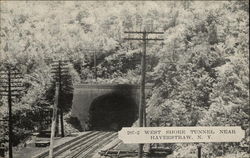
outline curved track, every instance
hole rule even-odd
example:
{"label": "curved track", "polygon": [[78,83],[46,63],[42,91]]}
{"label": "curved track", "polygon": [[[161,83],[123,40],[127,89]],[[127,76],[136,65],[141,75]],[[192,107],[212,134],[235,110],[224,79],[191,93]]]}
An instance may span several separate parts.
{"label": "curved track", "polygon": [[89,132],[86,136],[80,139],[75,141],[68,145],[63,147],[54,153],[54,157],[59,158],[88,158],[92,157],[95,152],[100,148],[107,144],[116,138],[117,138],[117,133],[115,132],[110,132],[96,131],[92,131],[94,132]]}

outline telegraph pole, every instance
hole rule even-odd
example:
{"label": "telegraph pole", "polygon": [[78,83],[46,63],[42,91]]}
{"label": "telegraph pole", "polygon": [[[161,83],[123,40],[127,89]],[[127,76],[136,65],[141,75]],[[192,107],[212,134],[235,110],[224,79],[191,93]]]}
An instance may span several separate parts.
{"label": "telegraph pole", "polygon": [[[59,76],[59,84],[58,97],[59,95],[61,100],[62,85],[62,79],[61,81],[62,78],[61,61],[60,59],[58,64]],[[60,112],[60,119],[61,123],[60,121],[61,125],[61,137],[64,137],[64,130],[63,115],[63,111],[61,103],[63,102],[60,102],[60,107],[61,105]]]}
{"label": "telegraph pole", "polygon": [[[62,104],[61,100],[62,88],[62,78],[66,77],[65,76],[64,72],[68,72],[67,68],[65,67],[67,64],[68,60],[60,60],[56,61],[52,61],[57,64],[52,65],[52,71],[53,69],[52,73],[54,74],[54,78],[58,84],[58,99],[59,97],[58,101],[60,117],[61,136],[62,137],[66,136],[64,134],[64,130],[63,113],[63,108],[61,104]],[[58,132],[58,123],[56,127],[57,130],[56,135]]]}
{"label": "telegraph pole", "polygon": [[13,157],[12,150],[12,138],[13,134],[12,131],[13,133],[12,128],[12,100],[11,95],[12,97],[11,88],[11,75],[10,68],[9,66],[8,73],[8,100],[9,116],[9,157],[11,158]]}
{"label": "telegraph pole", "polygon": [[97,82],[97,66],[96,55],[96,51],[94,51],[94,77]]}
{"label": "telegraph pole", "polygon": [[[151,40],[156,41],[163,40],[165,39],[155,38],[147,38],[148,34],[165,34],[162,32],[158,32],[148,31],[148,32],[144,30],[145,31],[127,31],[123,33],[132,34],[141,34],[142,36],[142,38],[123,38],[126,40],[138,40],[143,42],[143,50],[141,58],[141,70],[140,95],[139,113],[139,127],[145,127],[146,125],[146,115],[145,98],[145,85],[146,67],[146,53],[147,41]],[[142,158],[143,154],[143,144],[139,144],[139,148],[138,155],[139,158]]]}
{"label": "telegraph pole", "polygon": [[51,132],[50,143],[49,154],[49,158],[53,158],[53,150],[54,144],[55,128],[56,124],[57,112],[58,103],[58,99],[59,93],[58,95],[59,90],[59,86],[57,82],[56,84],[55,97],[55,101],[53,107],[53,114],[52,119]]}
{"label": "telegraph pole", "polygon": [[[8,107],[9,111],[8,116],[8,127],[9,145],[9,158],[13,158],[12,144],[13,142],[13,133],[12,116],[12,97],[14,96],[18,96],[18,94],[16,93],[11,93],[13,92],[17,92],[22,90],[17,88],[19,87],[23,87],[24,86],[20,85],[21,83],[21,82],[17,80],[23,78],[19,75],[22,73],[18,73],[14,71],[15,70],[10,67],[12,66],[8,66],[7,71],[3,72],[1,72],[1,77],[0,77],[2,85],[1,87],[5,89],[0,91],[2,96],[7,96],[8,98]],[[14,84],[16,85],[13,85]]]}
{"label": "telegraph pole", "polygon": [[97,60],[97,54],[98,50],[96,49],[85,49],[86,53],[87,52],[93,53],[93,57],[94,69],[94,78],[97,82],[97,62],[98,58]]}

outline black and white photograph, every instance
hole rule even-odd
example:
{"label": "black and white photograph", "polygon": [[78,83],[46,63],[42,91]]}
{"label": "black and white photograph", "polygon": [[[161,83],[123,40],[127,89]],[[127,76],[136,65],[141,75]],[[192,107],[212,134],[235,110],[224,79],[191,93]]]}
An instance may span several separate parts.
{"label": "black and white photograph", "polygon": [[220,1],[178,0],[155,1],[151,0],[140,1],[110,0],[70,1],[0,0],[0,158],[250,158],[250,123],[249,86],[249,0],[224,0]]}

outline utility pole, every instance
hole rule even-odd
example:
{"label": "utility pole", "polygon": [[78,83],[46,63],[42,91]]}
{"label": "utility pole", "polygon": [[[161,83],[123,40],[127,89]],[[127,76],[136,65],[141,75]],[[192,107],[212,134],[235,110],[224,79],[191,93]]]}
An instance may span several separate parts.
{"label": "utility pole", "polygon": [[96,55],[96,51],[94,51],[94,77],[97,82],[97,66]]}
{"label": "utility pole", "polygon": [[[62,72],[61,63],[60,59],[58,65],[59,79],[59,84],[58,97],[59,95],[61,100],[62,85],[62,79],[61,81],[62,77]],[[61,125],[61,137],[64,137],[64,131],[63,116],[63,111],[61,103],[63,102],[60,102],[60,119],[61,123],[60,121]]]}
{"label": "utility pole", "polygon": [[86,53],[87,52],[93,53],[93,57],[94,69],[94,78],[97,82],[97,62],[98,58],[97,60],[97,54],[98,50],[96,49],[85,49]]}
{"label": "utility pole", "polygon": [[8,72],[8,100],[9,116],[9,157],[11,158],[13,157],[12,150],[12,138],[13,134],[12,131],[13,133],[12,128],[12,100],[11,95],[12,97],[11,88],[11,72],[9,67]]}
{"label": "utility pole", "polygon": [[200,145],[196,148],[198,149],[197,156],[199,158],[201,158],[201,150],[202,146]]}
{"label": "utility pole", "polygon": [[1,94],[1,96],[7,96],[8,98],[8,107],[9,111],[8,116],[8,126],[9,152],[9,158],[13,158],[12,144],[13,142],[13,134],[12,115],[12,97],[17,96],[19,95],[16,93],[22,91],[21,87],[23,87],[23,85],[19,85],[22,83],[18,80],[23,78],[19,75],[21,75],[21,73],[17,73],[9,64],[6,71],[0,73],[1,75],[0,80],[1,78],[1,87],[2,89],[0,90]]}
{"label": "utility pole", "polygon": [[[141,34],[142,36],[142,38],[123,38],[126,40],[138,40],[143,42],[143,50],[141,58],[141,74],[140,91],[140,96],[139,113],[139,127],[145,127],[146,125],[146,116],[145,99],[145,85],[146,67],[146,51],[147,41],[151,40],[156,41],[163,40],[165,39],[155,38],[147,38],[148,34],[165,34],[162,32],[158,32],[148,31],[148,32],[144,30],[145,31],[127,31],[123,33],[132,34]],[[139,148],[138,155],[139,158],[142,158],[143,154],[143,144],[139,144]]]}
{"label": "utility pole", "polygon": [[[52,71],[53,69],[52,73],[54,74],[54,78],[57,83],[58,81],[58,104],[60,116],[60,121],[61,133],[61,137],[62,137],[66,136],[64,135],[64,131],[63,114],[63,109],[61,100],[62,98],[61,99],[62,89],[62,80],[65,76],[66,75],[65,72],[68,72],[67,67],[65,67],[67,64],[68,60],[60,60],[56,61],[52,61],[57,64],[52,65]],[[58,133],[58,124],[57,122],[56,129],[56,136]],[[58,121],[58,117],[57,115],[57,119]]]}
{"label": "utility pole", "polygon": [[53,158],[53,150],[54,144],[55,128],[56,124],[57,112],[58,105],[59,87],[58,83],[56,83],[55,97],[55,101],[53,107],[53,114],[52,119],[51,132],[50,143],[49,154],[49,158]]}

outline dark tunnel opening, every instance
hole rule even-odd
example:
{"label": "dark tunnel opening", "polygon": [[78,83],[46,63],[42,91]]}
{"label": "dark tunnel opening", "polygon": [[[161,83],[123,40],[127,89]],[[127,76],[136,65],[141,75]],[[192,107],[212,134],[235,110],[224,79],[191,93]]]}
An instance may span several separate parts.
{"label": "dark tunnel opening", "polygon": [[92,102],[89,113],[90,115],[89,123],[90,127],[90,130],[94,130],[113,131],[118,131],[123,127],[128,127],[132,126],[132,125],[137,118],[137,106],[133,98],[128,96],[123,95],[118,93],[112,93],[97,98]]}

